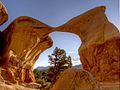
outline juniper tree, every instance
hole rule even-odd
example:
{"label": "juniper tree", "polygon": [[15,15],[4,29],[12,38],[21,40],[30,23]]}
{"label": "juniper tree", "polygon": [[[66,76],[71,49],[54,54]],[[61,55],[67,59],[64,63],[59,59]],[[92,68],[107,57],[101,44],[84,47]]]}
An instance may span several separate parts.
{"label": "juniper tree", "polygon": [[56,47],[51,55],[48,55],[49,61],[49,62],[51,65],[51,66],[47,72],[47,76],[48,80],[50,80],[52,83],[53,85],[55,83],[57,79],[61,72],[62,72],[66,69],[72,67],[71,57],[70,56],[66,56],[66,53],[64,49],[59,49],[61,48]]}

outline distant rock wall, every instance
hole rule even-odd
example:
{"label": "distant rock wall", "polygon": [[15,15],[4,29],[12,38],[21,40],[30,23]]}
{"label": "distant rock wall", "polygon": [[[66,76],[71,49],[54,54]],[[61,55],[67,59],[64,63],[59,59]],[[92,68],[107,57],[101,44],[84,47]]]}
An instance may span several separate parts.
{"label": "distant rock wall", "polygon": [[[33,82],[34,82],[33,67],[34,64],[38,58],[39,55],[46,49],[51,47],[53,43],[49,35],[49,33],[56,31],[73,33],[79,36],[82,42],[81,47],[80,45],[79,51],[80,59],[82,63],[84,69],[92,73],[92,74],[95,78],[97,80],[101,82],[119,82],[120,70],[119,66],[120,60],[120,34],[118,30],[114,25],[109,22],[105,14],[105,7],[101,6],[88,11],[87,12],[72,19],[65,24],[59,27],[53,28],[41,22],[30,17],[24,16],[19,17],[12,22],[4,31],[0,33],[0,38],[5,38],[0,41],[0,46],[4,49],[1,49],[0,54],[1,74],[3,78],[3,79],[8,80],[13,83],[28,82],[26,83]],[[0,2],[0,23],[2,24],[7,20],[8,16],[7,12],[3,5]]]}

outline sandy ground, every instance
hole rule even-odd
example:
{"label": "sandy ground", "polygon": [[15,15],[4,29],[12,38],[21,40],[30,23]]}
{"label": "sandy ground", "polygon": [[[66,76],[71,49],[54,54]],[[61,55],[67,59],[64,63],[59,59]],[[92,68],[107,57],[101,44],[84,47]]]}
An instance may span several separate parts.
{"label": "sandy ground", "polygon": [[103,90],[120,90],[120,83],[101,83],[102,89]]}

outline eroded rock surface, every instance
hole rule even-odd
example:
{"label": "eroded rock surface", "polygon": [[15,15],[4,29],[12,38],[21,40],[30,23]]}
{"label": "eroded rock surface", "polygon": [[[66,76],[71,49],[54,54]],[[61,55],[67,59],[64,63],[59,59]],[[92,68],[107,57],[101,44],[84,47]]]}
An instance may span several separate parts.
{"label": "eroded rock surface", "polygon": [[29,88],[18,85],[13,85],[15,84],[11,85],[8,85],[2,82],[0,82],[0,90],[40,90],[38,89]]}
{"label": "eroded rock surface", "polygon": [[72,69],[68,69],[63,72],[63,73],[54,85],[52,89],[50,90],[100,90],[100,85],[99,84],[93,77],[89,72],[81,69],[74,69],[70,68]]}
{"label": "eroded rock surface", "polygon": [[[50,33],[51,28],[44,24],[36,20],[26,16],[22,16],[24,17],[20,17],[15,20],[9,25],[7,29],[3,31],[4,37],[6,37],[5,40],[6,43],[7,41],[7,44],[4,50],[4,54],[3,56],[6,60],[5,64],[2,67],[5,69],[0,72],[2,72],[2,76],[6,79],[9,80],[14,83],[21,82],[32,82],[34,81],[34,77],[32,69],[33,69],[34,64],[41,52],[48,48],[52,46],[52,41],[50,37],[49,38],[48,33]],[[9,76],[6,76],[7,75]]]}
{"label": "eroded rock surface", "polygon": [[8,15],[7,11],[5,7],[0,0],[0,25],[1,25],[8,20]]}
{"label": "eroded rock surface", "polygon": [[117,37],[109,40],[108,40],[101,44],[94,44],[89,46],[82,50],[81,50],[80,54],[81,56],[81,60],[83,64],[83,68],[91,72],[98,81],[103,82],[119,82],[120,78],[120,38]]}

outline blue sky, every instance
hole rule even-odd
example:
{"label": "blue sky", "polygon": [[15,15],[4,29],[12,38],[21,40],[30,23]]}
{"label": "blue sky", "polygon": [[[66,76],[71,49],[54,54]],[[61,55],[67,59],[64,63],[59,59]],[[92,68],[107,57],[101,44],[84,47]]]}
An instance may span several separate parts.
{"label": "blue sky", "polygon": [[[98,6],[104,5],[107,7],[106,14],[110,22],[111,22],[117,27],[118,27],[120,31],[119,23],[120,25],[119,6],[119,0],[0,0],[3,2],[7,9],[9,14],[9,20],[2,26],[0,26],[0,30],[2,30],[6,27],[7,27],[9,23],[19,16],[30,16],[39,20],[50,26],[56,27],[61,25],[65,23],[72,18],[85,12],[90,9],[94,8]],[[55,47],[57,46],[61,48],[66,50],[67,54],[71,55],[75,60],[73,62],[74,65],[80,63],[80,60],[78,60],[79,56],[77,51],[81,42],[78,36],[75,35],[70,33],[65,33],[55,32],[50,34],[54,42],[54,44],[52,48],[48,49],[41,54],[39,60],[36,61],[35,67],[39,66],[43,66],[50,65],[46,62],[48,62],[48,55],[51,54]],[[64,36],[64,39],[60,39],[63,38]]]}

